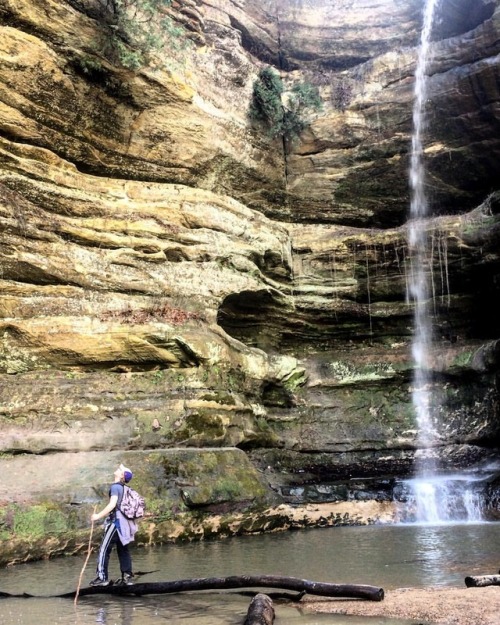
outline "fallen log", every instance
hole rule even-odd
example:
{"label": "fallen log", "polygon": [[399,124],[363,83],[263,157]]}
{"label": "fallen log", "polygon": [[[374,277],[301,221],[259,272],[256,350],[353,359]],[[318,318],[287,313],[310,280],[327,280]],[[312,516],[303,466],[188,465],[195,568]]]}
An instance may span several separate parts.
{"label": "fallen log", "polygon": [[[258,576],[249,576],[245,575],[219,578],[200,578],[162,582],[139,583],[128,586],[115,585],[80,588],[79,597],[95,594],[130,595],[166,594],[193,591],[247,588],[251,587],[274,588],[304,592],[309,594],[330,597],[356,598],[374,601],[381,601],[384,597],[384,589],[375,586],[351,584],[336,584],[311,581],[292,577],[264,575]],[[73,598],[74,591],[54,596]]]}
{"label": "fallen log", "polygon": [[[285,602],[292,602],[296,603],[301,601],[301,600],[307,593],[304,591],[297,593],[279,592],[271,591],[266,593],[273,601],[278,600]],[[255,591],[249,590],[246,591],[242,590],[236,593],[241,596],[247,596],[251,598],[255,597]]]}
{"label": "fallen log", "polygon": [[273,625],[274,621],[275,613],[272,600],[267,594],[259,593],[254,597],[250,603],[244,625]]}
{"label": "fallen log", "polygon": [[481,576],[466,576],[465,581],[466,587],[484,587],[494,585],[500,585],[500,575],[485,575]]}

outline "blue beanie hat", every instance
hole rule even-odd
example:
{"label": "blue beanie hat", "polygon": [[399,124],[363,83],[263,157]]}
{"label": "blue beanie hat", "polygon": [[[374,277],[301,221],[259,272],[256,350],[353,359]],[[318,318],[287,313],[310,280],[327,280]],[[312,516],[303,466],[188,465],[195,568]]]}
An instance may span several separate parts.
{"label": "blue beanie hat", "polygon": [[132,471],[126,467],[122,464],[121,463],[120,468],[123,472],[124,478],[125,483],[127,483],[132,479],[133,475]]}

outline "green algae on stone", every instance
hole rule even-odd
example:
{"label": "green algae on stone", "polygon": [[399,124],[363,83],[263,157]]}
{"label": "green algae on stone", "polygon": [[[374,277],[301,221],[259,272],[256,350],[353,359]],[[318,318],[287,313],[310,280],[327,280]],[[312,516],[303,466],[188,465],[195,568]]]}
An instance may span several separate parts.
{"label": "green algae on stone", "polygon": [[209,402],[215,402],[219,404],[226,405],[234,406],[236,404],[234,396],[230,393],[226,391],[222,390],[214,390],[207,393],[200,395],[199,400]]}
{"label": "green algae on stone", "polygon": [[475,352],[468,350],[469,351],[464,351],[456,355],[449,367],[451,370],[456,368],[458,369],[463,368],[470,367],[474,357]]}
{"label": "green algae on stone", "polygon": [[0,526],[5,537],[29,538],[38,538],[47,535],[61,534],[68,531],[69,527],[68,518],[67,514],[56,503],[47,504],[41,503],[32,506],[26,505],[9,505],[4,508],[0,517]]}
{"label": "green algae on stone", "polygon": [[332,373],[336,380],[340,384],[347,384],[362,381],[378,380],[393,377],[396,373],[394,366],[390,363],[374,363],[357,367],[350,363],[343,361],[334,361],[329,364]]}
{"label": "green algae on stone", "polygon": [[189,439],[193,443],[196,441],[210,443],[214,444],[217,439],[221,439],[225,433],[224,425],[221,417],[209,410],[198,409],[185,417],[181,426],[175,433],[175,440],[182,441]]}

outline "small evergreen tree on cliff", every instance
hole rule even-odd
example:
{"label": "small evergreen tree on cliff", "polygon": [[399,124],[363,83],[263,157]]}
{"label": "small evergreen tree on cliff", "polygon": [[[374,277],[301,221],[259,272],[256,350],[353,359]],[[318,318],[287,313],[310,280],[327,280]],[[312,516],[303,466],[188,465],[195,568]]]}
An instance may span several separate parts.
{"label": "small evergreen tree on cliff", "polygon": [[284,86],[280,77],[270,66],[261,70],[253,86],[253,92],[249,112],[250,119],[263,123],[266,126],[269,136],[273,138],[280,136],[288,143],[298,137],[307,125],[304,115],[313,110],[319,110],[323,107],[317,86],[304,82],[294,84],[289,94],[284,98]]}
{"label": "small evergreen tree on cliff", "polygon": [[168,13],[172,0],[72,0],[72,4],[76,4],[82,10],[94,17],[106,27],[106,33],[99,45],[102,53],[111,61],[130,69],[138,69],[143,66],[151,64],[153,56],[168,45],[170,51],[180,49],[185,44],[185,30],[177,25]]}
{"label": "small evergreen tree on cliff", "polygon": [[268,133],[273,138],[281,134],[283,123],[284,111],[281,99],[284,91],[283,83],[279,75],[271,67],[267,67],[260,70],[258,77],[254,82],[252,99],[250,106],[249,114],[251,119],[262,122],[268,129]]}

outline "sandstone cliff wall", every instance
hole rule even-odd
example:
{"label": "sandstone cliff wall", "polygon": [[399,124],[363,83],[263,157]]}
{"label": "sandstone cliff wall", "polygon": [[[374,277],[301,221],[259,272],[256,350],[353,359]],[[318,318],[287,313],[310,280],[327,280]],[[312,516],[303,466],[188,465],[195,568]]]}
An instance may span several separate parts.
{"label": "sandstone cliff wall", "polygon": [[[410,400],[412,311],[405,298],[408,257],[405,224],[409,198],[407,180],[413,79],[422,3],[379,0],[368,8],[364,2],[294,2],[184,2],[172,5],[175,18],[186,26],[190,45],[181,54],[171,51],[159,66],[132,71],[109,62],[96,48],[103,25],[78,0],[0,0],[0,446],[2,471],[14,471],[13,454],[29,454],[34,467],[40,453],[60,467],[75,454],[113,452],[108,460],[141,451],[147,455],[174,448],[239,447],[265,478],[267,496],[230,497],[241,486],[241,476],[225,491],[232,510],[263,508],[276,500],[303,501],[322,495],[331,500],[359,497],[336,484],[352,477],[364,480],[355,488],[383,500],[391,497],[394,478],[411,474],[417,441],[415,419]],[[435,219],[430,224],[434,327],[437,339],[433,361],[441,443],[435,452],[451,466],[470,466],[496,457],[499,438],[498,392],[499,326],[493,302],[499,291],[499,201],[495,194],[498,172],[499,2],[444,2],[435,40],[428,108],[430,129],[425,152]],[[247,118],[253,82],[265,63],[278,68],[287,86],[303,78],[319,86],[324,109],[310,118],[308,128],[287,151]],[[15,531],[13,493],[2,492],[5,535]],[[182,475],[168,470],[162,477],[177,494],[181,506]],[[81,502],[83,512],[69,532],[82,527],[95,496],[88,492]],[[223,501],[200,491],[195,514]],[[88,479],[106,480],[104,469]],[[190,473],[187,486],[200,486]]]}

